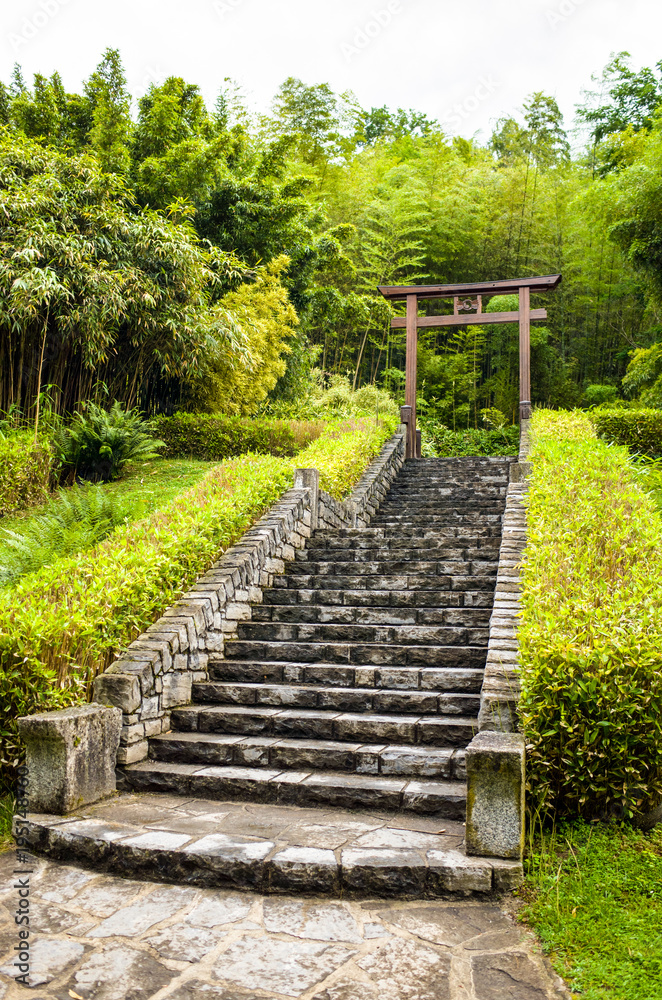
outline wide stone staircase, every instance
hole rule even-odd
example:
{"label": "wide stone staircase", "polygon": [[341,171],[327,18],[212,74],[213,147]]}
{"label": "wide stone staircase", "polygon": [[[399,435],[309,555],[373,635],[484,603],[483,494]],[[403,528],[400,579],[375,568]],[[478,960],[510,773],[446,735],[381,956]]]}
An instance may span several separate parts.
{"label": "wide stone staircase", "polygon": [[193,704],[173,711],[171,732],[150,738],[148,760],[124,768],[124,789],[283,805],[389,810],[463,819],[466,799],[464,752],[476,729],[511,458],[474,458],[426,459],[405,463],[369,528],[318,530],[252,611],[252,618],[239,624],[237,638],[226,643],[224,655],[209,655],[209,680],[193,685]]}

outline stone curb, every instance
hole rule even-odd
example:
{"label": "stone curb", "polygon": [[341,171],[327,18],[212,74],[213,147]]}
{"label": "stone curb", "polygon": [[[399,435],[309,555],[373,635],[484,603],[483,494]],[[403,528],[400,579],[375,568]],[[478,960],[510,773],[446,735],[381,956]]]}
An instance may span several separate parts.
{"label": "stone curb", "polygon": [[490,622],[487,656],[479,713],[479,731],[492,730],[513,733],[517,728],[517,709],[520,695],[519,668],[519,650],[517,632],[521,603],[520,565],[527,541],[527,532],[525,498],[528,490],[527,477],[530,473],[530,463],[521,461],[510,466],[510,480],[507,492],[493,609]]}
{"label": "stone curb", "polygon": [[315,492],[310,488],[290,488],[181,598],[141,634],[106,671],[94,679],[94,701],[120,708],[123,714],[117,762],[121,766],[147,758],[149,738],[170,729],[170,715],[172,708],[190,703],[193,682],[207,680],[208,653],[222,654],[226,638],[236,634],[238,622],[251,619],[251,603],[261,603],[263,589],[271,586],[275,575],[283,572],[286,562],[294,560],[295,550],[303,548],[314,527],[327,528],[367,526],[404,462],[404,433],[401,426],[366,470],[346,501],[338,501],[320,489],[315,511]]}
{"label": "stone curb", "polygon": [[27,844],[34,851],[101,871],[142,880],[273,894],[309,894],[340,897],[395,897],[442,898],[454,893],[469,895],[508,891],[520,885],[523,877],[521,862],[468,856],[457,850],[365,849],[326,849],[286,846],[268,840],[232,838],[222,835],[205,835],[196,840],[185,835],[87,819],[30,815],[22,823]]}

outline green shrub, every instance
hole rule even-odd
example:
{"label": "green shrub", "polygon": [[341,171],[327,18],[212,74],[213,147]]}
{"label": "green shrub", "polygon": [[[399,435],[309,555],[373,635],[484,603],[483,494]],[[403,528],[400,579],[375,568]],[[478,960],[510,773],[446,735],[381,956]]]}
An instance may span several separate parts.
{"label": "green shrub", "polygon": [[519,427],[515,426],[492,429],[470,429],[459,431],[453,431],[435,423],[423,423],[423,436],[424,442],[423,451],[424,457],[448,457],[517,455],[519,450]]}
{"label": "green shrub", "polygon": [[43,501],[48,495],[54,472],[54,462],[53,453],[49,444],[40,439],[35,446],[32,432],[12,432],[6,436],[0,435],[0,517],[4,516]]}
{"label": "green shrub", "polygon": [[585,387],[584,392],[584,399],[587,406],[592,406],[608,404],[615,402],[618,396],[618,392],[615,386],[603,384],[590,384]]}
{"label": "green shrub", "polygon": [[650,455],[662,455],[662,410],[654,409],[619,409],[602,409],[591,412],[590,417],[599,437],[615,444],[627,446],[632,451]]}
{"label": "green shrub", "polygon": [[320,487],[337,499],[342,499],[349,494],[358,481],[369,462],[377,455],[387,437],[395,431],[396,419],[378,421],[360,420],[349,421],[329,426],[321,436],[297,456],[296,465],[303,468],[318,468],[320,472]]}
{"label": "green shrub", "polygon": [[131,461],[148,460],[157,456],[159,449],[163,447],[163,442],[155,439],[150,429],[137,410],[125,410],[120,401],[115,401],[108,412],[91,401],[86,403],[81,411],[75,415],[68,427],[59,429],[54,435],[54,442],[60,453],[62,464],[65,469],[71,469],[77,478],[95,481],[111,481],[119,478],[126,464]]}
{"label": "green shrub", "polygon": [[22,530],[11,530],[0,527],[0,586],[11,584],[21,577],[51,563],[59,558],[80,552],[103,540],[121,524],[145,515],[148,506],[139,498],[121,496],[101,486],[88,484],[63,490],[47,504],[46,509],[25,520]]}
{"label": "green shrub", "polygon": [[215,467],[199,483],[147,518],[117,528],[109,538],[78,556],[63,558],[0,591],[0,785],[10,789],[13,762],[19,757],[15,720],[19,715],[65,707],[85,700],[93,676],[179,597],[291,484],[294,466],[319,467],[322,486],[337,497],[349,492],[393,428],[387,422],[360,421],[328,427],[325,435],[299,454],[295,460],[249,454]]}
{"label": "green shrub", "polygon": [[154,430],[165,443],[164,457],[185,457],[192,456],[206,460],[221,460],[250,452],[261,454],[270,454],[281,457],[293,456],[320,434],[324,426],[322,421],[275,420],[260,418],[255,419],[191,413],[179,413],[169,417],[160,416],[153,420]]}
{"label": "green shrub", "polygon": [[534,805],[547,813],[591,818],[611,815],[636,816],[662,799],[662,672],[660,666],[662,643],[662,522],[651,497],[642,490],[626,450],[595,439],[588,416],[578,413],[535,411],[533,418],[533,472],[528,501],[528,544],[523,567],[523,612],[520,630],[522,687],[521,718],[527,739],[530,786]]}
{"label": "green shrub", "polygon": [[0,703],[3,707],[0,736],[4,744],[2,758],[12,761],[18,757],[15,724],[16,716],[84,701],[93,675],[107,664],[172,602],[291,484],[291,465],[277,458],[246,456],[212,469],[201,482],[150,517],[118,528],[110,538],[84,553],[63,559],[21,580],[15,587],[0,591]]}

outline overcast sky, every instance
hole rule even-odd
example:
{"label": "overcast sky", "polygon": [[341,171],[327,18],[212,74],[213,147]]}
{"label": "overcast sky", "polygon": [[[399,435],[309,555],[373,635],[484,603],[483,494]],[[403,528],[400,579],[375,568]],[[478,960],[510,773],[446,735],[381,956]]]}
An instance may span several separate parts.
{"label": "overcast sky", "polygon": [[76,90],[95,67],[105,46],[117,47],[121,51],[131,91],[136,95],[172,73],[197,84],[212,103],[225,76],[241,83],[256,108],[265,111],[277,87],[289,75],[310,83],[328,82],[335,91],[353,90],[362,106],[414,107],[445,123],[448,133],[487,138],[497,117],[518,111],[527,95],[538,89],[555,95],[569,120],[592,73],[599,73],[613,51],[629,50],[635,66],[653,65],[662,58],[662,4],[654,0],[424,0],[160,0],[5,0],[0,11],[0,51],[5,82],[17,60],[26,74],[60,71],[67,89]]}

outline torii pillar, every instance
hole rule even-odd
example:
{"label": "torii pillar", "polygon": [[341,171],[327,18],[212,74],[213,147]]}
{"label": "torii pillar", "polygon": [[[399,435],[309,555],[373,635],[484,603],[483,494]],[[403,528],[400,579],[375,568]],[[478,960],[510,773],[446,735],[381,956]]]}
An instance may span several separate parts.
{"label": "torii pillar", "polygon": [[[563,278],[559,273],[554,275],[478,283],[423,286],[379,286],[378,290],[389,301],[406,300],[406,315],[392,318],[391,328],[406,328],[405,400],[409,416],[406,453],[406,458],[415,458],[417,454],[416,435],[417,341],[419,328],[437,326],[459,326],[519,322],[519,411],[520,425],[531,416],[530,359],[530,322],[548,318],[546,309],[531,309],[530,298],[531,292],[547,292],[555,289]],[[518,311],[495,313],[482,313],[483,296],[515,293],[519,296]],[[453,313],[431,316],[419,316],[419,300],[438,298],[453,300]]]}

